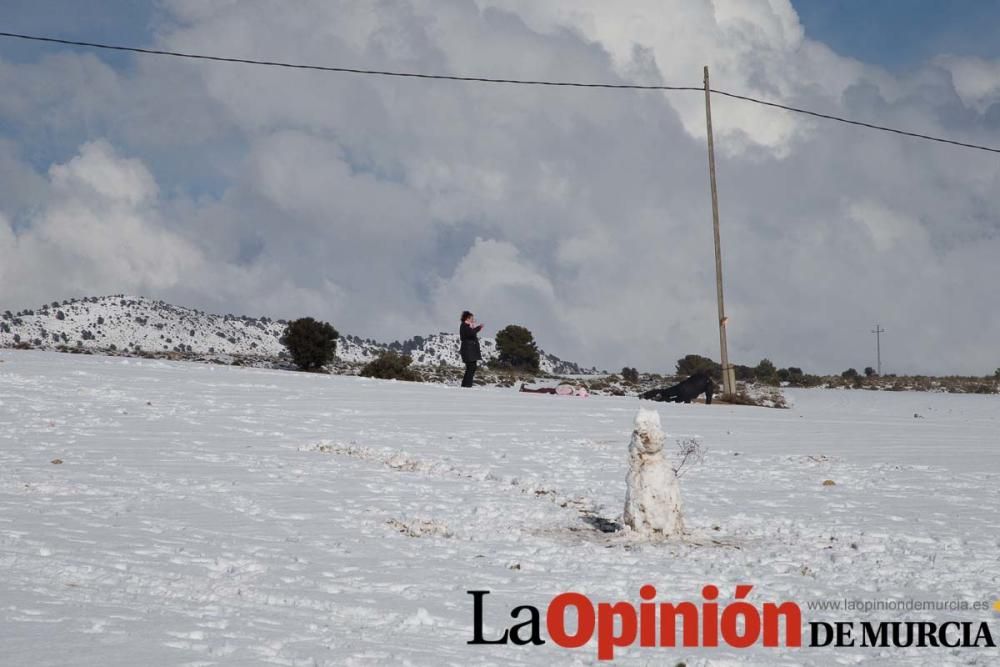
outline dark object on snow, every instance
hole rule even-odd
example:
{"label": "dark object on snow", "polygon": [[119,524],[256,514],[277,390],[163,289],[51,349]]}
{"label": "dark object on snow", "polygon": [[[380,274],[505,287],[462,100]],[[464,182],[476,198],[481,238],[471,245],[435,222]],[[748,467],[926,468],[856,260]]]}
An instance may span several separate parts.
{"label": "dark object on snow", "polygon": [[589,393],[586,388],[581,385],[578,386],[567,383],[562,383],[555,387],[545,387],[534,389],[529,389],[523,382],[519,391],[526,393],[546,394],[566,396],[588,397]]}
{"label": "dark object on snow", "polygon": [[329,323],[318,321],[310,317],[304,317],[289,323],[280,341],[288,350],[294,363],[301,369],[307,371],[315,371],[332,362],[335,356],[337,341],[339,334]]}
{"label": "dark object on snow", "polygon": [[466,368],[461,387],[472,387],[477,364],[482,357],[478,335],[484,325],[476,325],[474,315],[468,311],[463,311],[461,316],[460,335],[460,356]]}
{"label": "dark object on snow", "polygon": [[700,394],[704,393],[706,397],[706,403],[711,404],[715,386],[710,376],[704,372],[699,372],[692,375],[685,380],[671,387],[650,390],[639,396],[644,399],[665,402],[689,403]]}
{"label": "dark object on snow", "polygon": [[555,387],[546,387],[534,389],[530,389],[526,387],[526,386],[523,382],[519,390],[521,392],[528,393],[549,394],[553,394],[553,395],[557,393]]}

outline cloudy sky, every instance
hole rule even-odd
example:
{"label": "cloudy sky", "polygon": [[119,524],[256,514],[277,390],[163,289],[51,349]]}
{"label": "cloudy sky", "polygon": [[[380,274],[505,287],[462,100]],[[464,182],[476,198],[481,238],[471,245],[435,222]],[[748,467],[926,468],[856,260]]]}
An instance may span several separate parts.
{"label": "cloudy sky", "polygon": [[[703,96],[689,92],[642,92],[505,86],[308,72],[105,52],[0,39],[0,309],[18,309],[73,296],[134,293],[222,313],[329,319],[342,332],[388,340],[456,328],[459,311],[469,307],[491,332],[511,322],[526,325],[548,352],[589,365],[664,370],[686,352],[719,357]],[[548,0],[183,0],[135,1],[7,0],[0,5],[0,30],[217,55],[373,69],[537,79],[700,86],[703,64],[719,89],[973,143],[1000,147],[1000,2],[912,0],[903,17],[892,3],[767,0]],[[875,365],[874,325],[882,324],[884,371],[989,374],[999,366],[1000,156],[864,130],[724,98],[713,99],[731,359],[753,365],[763,357],[818,373]]]}

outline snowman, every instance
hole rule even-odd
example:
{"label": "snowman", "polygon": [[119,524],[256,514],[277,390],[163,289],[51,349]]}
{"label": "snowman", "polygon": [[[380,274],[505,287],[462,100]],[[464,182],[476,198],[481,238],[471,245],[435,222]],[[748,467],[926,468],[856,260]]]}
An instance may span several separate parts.
{"label": "snowman", "polygon": [[629,449],[629,468],[626,480],[627,486],[623,519],[626,526],[643,536],[652,538],[667,537],[681,534],[683,530],[679,484],[674,470],[663,450],[665,436],[661,428],[658,412],[641,408],[636,416]]}

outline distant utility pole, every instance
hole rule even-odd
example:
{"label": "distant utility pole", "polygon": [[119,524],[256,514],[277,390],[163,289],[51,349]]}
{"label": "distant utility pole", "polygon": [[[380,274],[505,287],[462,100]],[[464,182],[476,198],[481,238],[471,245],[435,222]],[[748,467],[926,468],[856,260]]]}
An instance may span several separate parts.
{"label": "distant utility pole", "polygon": [[870,332],[876,334],[877,350],[877,372],[880,377],[881,375],[881,368],[880,345],[880,334],[886,331],[879,326],[878,322],[875,329]]}
{"label": "distant utility pole", "polygon": [[732,397],[735,393],[735,372],[728,359],[726,328],[727,320],[725,314],[723,292],[722,267],[718,203],[710,99],[709,68],[704,66],[704,82],[709,166],[716,264],[717,293],[722,375],[723,379],[723,397]]}

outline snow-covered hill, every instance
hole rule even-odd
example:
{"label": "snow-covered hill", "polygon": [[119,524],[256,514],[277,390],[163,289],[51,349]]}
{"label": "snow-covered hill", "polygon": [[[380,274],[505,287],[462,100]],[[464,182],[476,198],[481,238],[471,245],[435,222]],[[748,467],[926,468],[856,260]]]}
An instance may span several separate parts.
{"label": "snow-covered hill", "polygon": [[[286,324],[284,320],[230,315],[217,315],[142,297],[115,295],[54,302],[35,309],[15,313],[6,311],[0,315],[0,347],[11,347],[23,342],[40,349],[57,349],[61,346],[117,351],[134,350],[161,353],[227,354],[277,357],[285,350],[279,341]],[[417,365],[460,365],[457,334],[440,333],[428,336],[417,336],[407,341],[386,343],[343,334],[337,345],[337,359],[350,362],[368,362],[389,348],[410,354]],[[576,364],[542,352],[542,371],[559,374],[577,374],[589,372]],[[495,339],[482,338],[483,359],[487,361],[497,356]]]}

